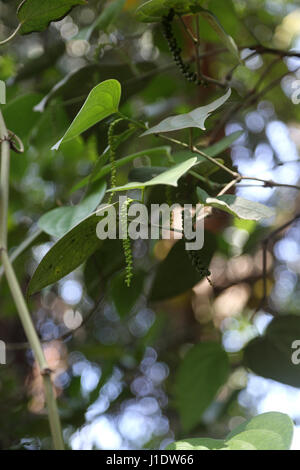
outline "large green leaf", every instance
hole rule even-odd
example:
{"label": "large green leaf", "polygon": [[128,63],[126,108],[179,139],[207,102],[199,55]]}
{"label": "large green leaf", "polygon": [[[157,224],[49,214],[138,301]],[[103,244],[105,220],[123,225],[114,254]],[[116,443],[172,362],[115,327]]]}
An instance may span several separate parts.
{"label": "large green leaf", "polygon": [[292,442],[293,432],[293,422],[287,415],[277,412],[269,412],[257,416],[244,422],[232,431],[224,440],[220,440],[205,438],[195,438],[178,441],[168,445],[167,450],[185,450],[189,451],[202,450],[289,450]]}
{"label": "large green leaf", "polygon": [[294,351],[291,346],[295,340],[300,338],[300,317],[295,315],[284,315],[273,319],[268,326],[265,333],[262,337],[258,337],[249,342],[246,347],[244,353],[244,364],[256,374],[263,377],[272,379],[282,383],[296,387],[300,387],[300,380],[299,365],[293,363],[292,358]]}
{"label": "large green leaf", "polygon": [[[250,419],[241,424],[237,427],[227,436],[227,440],[231,440],[242,437],[243,433],[251,431],[266,431],[275,433],[279,436],[281,443],[281,449],[279,450],[289,449],[291,445],[293,436],[293,423],[289,416],[285,414],[278,412],[268,412]],[[261,441],[258,448],[262,450],[262,446],[266,444],[262,441]],[[269,448],[275,450],[272,446]],[[277,437],[277,441],[279,440]]]}
{"label": "large green leaf", "polygon": [[120,187],[112,188],[108,191],[125,191],[133,189],[142,189],[146,187],[154,186],[159,185],[163,185],[178,186],[178,180],[194,166],[197,161],[196,157],[188,160],[180,164],[176,165],[151,179],[147,181],[141,182],[132,182]]}
{"label": "large green leaf", "polygon": [[202,10],[201,6],[205,0],[151,0],[146,2],[139,7],[137,11],[137,17],[139,21],[146,22],[160,22],[163,16],[167,16],[170,10],[170,9],[174,9],[175,13],[180,15],[184,15],[193,14]]}
{"label": "large green leaf", "polygon": [[94,30],[97,29],[101,31],[106,31],[109,26],[113,22],[123,9],[126,0],[113,0],[112,2],[106,5],[104,9],[101,13],[94,21],[91,25],[84,28],[77,34],[76,39],[81,39],[89,41]]}
{"label": "large green leaf", "polygon": [[53,148],[57,150],[63,142],[66,142],[76,137],[100,121],[112,114],[117,113],[121,95],[121,88],[120,84],[117,80],[111,79],[103,82],[93,88],[79,112],[62,138]]}
{"label": "large green leaf", "polygon": [[50,22],[60,20],[69,13],[72,8],[78,5],[83,5],[87,3],[85,0],[24,0],[18,7],[17,15],[19,20],[22,25],[20,31],[21,34],[27,34],[33,32],[42,31],[47,28]]}
{"label": "large green leaf", "polygon": [[[165,260],[162,261],[158,267],[156,275],[154,279],[150,294],[150,301],[162,301],[179,295],[192,288],[205,277],[205,274],[198,272],[193,266],[185,249],[185,243],[183,240],[179,240],[173,247],[167,256]],[[206,234],[204,247],[201,251],[201,260],[203,264],[203,268],[208,268],[216,248],[216,242],[215,237],[210,234]]]}
{"label": "large green leaf", "polygon": [[229,89],[224,96],[205,106],[199,107],[188,113],[170,117],[165,119],[155,126],[149,129],[141,135],[144,136],[152,134],[156,134],[178,130],[188,128],[197,128],[205,130],[205,123],[206,119],[210,116],[212,112],[216,110],[224,104],[229,98],[231,94],[231,89]]}
{"label": "large green leaf", "polygon": [[97,250],[102,242],[98,238],[96,234],[96,228],[99,221],[99,215],[93,214],[76,226],[57,242],[48,252],[39,264],[30,281],[28,288],[28,295],[31,295],[41,290],[41,289],[58,281],[78,267]]}
{"label": "large green leaf", "polygon": [[216,208],[222,210],[242,219],[249,220],[254,220],[258,221],[264,218],[268,218],[274,216],[274,210],[260,203],[255,202],[230,194],[219,196],[215,198],[209,196],[203,189],[197,188],[197,193],[199,200],[202,204]]}
{"label": "large green leaf", "polygon": [[57,237],[61,237],[84,219],[95,210],[97,206],[101,203],[106,191],[106,182],[102,182],[96,186],[98,187],[92,189],[82,201],[77,206],[67,206],[56,208],[45,214],[39,219],[38,224],[42,230],[50,235]]}
{"label": "large green leaf", "polygon": [[207,438],[192,438],[190,439],[186,439],[178,441],[172,443],[167,446],[166,450],[190,451],[203,450],[224,450],[225,445],[225,441],[223,440]]}
{"label": "large green leaf", "polygon": [[203,413],[213,401],[221,387],[225,384],[229,374],[229,363],[228,356],[219,343],[208,342],[198,344],[192,347],[181,362],[175,380],[175,397],[176,403],[180,416],[184,431],[187,432],[194,428],[201,420]]}

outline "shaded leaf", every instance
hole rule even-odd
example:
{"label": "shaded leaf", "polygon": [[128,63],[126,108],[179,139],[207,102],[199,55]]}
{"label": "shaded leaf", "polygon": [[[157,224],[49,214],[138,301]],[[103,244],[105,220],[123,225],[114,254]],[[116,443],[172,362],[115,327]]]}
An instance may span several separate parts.
{"label": "shaded leaf", "polygon": [[[197,271],[192,264],[185,249],[185,243],[183,240],[179,240],[172,248],[165,259],[159,264],[152,286],[149,299],[152,301],[162,301],[179,295],[192,288],[205,277],[205,275]],[[203,264],[203,269],[208,268],[216,248],[216,242],[215,237],[210,234],[206,234],[204,247],[201,251],[201,260]]]}
{"label": "shaded leaf", "polygon": [[229,148],[235,141],[239,139],[244,132],[245,131],[237,131],[225,137],[218,142],[214,144],[209,147],[203,149],[203,152],[212,157],[214,157],[218,155],[222,152]]}
{"label": "shaded leaf", "polygon": [[185,432],[187,432],[194,428],[201,420],[202,415],[214,399],[219,390],[226,381],[230,371],[228,356],[219,343],[208,342],[195,345],[189,350],[180,364],[175,381],[175,395],[176,403],[181,419],[182,424]]}
{"label": "shaded leaf", "polygon": [[282,383],[296,387],[300,387],[300,380],[299,365],[293,364],[292,359],[293,352],[292,345],[294,341],[300,338],[300,317],[295,315],[285,315],[274,319],[267,328],[265,334],[261,337],[255,338],[247,344],[244,353],[244,364],[256,374],[263,377],[272,379]]}
{"label": "shaded leaf", "polygon": [[98,249],[102,241],[97,238],[96,231],[96,227],[100,219],[96,214],[92,214],[55,243],[42,260],[38,266],[31,279],[28,287],[27,296],[31,295],[41,290],[41,289],[58,281],[78,267]]}
{"label": "shaded leaf", "polygon": [[[34,112],[34,107],[39,100],[41,95],[34,93],[30,93],[18,97],[7,103],[3,108],[3,115],[8,129],[10,129],[23,140],[27,139],[30,133],[40,118],[40,115]],[[16,116],[26,116],[26,119],[16,119]]]}
{"label": "shaded leaf", "polygon": [[216,110],[224,104],[229,98],[231,94],[231,89],[229,89],[225,95],[206,106],[199,107],[188,113],[170,117],[165,119],[157,125],[149,129],[140,136],[145,136],[147,135],[173,131],[188,128],[197,128],[205,130],[205,123],[206,119],[210,116],[212,112]]}
{"label": "shaded leaf", "polygon": [[223,43],[231,53],[235,56],[237,60],[241,63],[239,51],[237,46],[233,38],[228,34],[225,31],[217,17],[211,12],[209,10],[201,9],[200,13],[209,23],[218,35]]}
{"label": "shaded leaf", "polygon": [[123,272],[119,273],[112,279],[110,287],[110,294],[113,300],[113,302],[118,313],[122,317],[128,315],[131,311],[142,292],[144,284],[145,278],[145,273],[142,271],[135,271],[129,288],[125,285],[126,274],[124,270]]}
{"label": "shaded leaf", "polygon": [[65,234],[81,221],[94,211],[101,202],[106,192],[106,183],[101,181],[101,184],[91,190],[85,198],[76,206],[66,206],[57,208],[46,213],[38,220],[38,225],[42,230],[50,235],[57,237],[61,237]]}
{"label": "shaded leaf", "polygon": [[24,0],[19,6],[17,12],[18,19],[22,25],[20,31],[21,34],[27,34],[33,32],[42,31],[47,28],[50,22],[60,20],[70,12],[72,8],[78,5],[86,5],[86,0]]}
{"label": "shaded leaf", "polygon": [[174,9],[176,14],[184,15],[193,14],[202,10],[201,6],[204,2],[204,0],[150,0],[141,5],[137,10],[137,17],[139,21],[146,22],[160,22],[163,16],[167,16],[170,10],[170,9]]}

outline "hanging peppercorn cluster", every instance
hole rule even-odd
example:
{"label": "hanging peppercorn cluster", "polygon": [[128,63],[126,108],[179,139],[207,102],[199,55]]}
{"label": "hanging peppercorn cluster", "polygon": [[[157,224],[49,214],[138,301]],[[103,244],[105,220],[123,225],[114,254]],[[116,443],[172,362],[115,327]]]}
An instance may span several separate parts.
{"label": "hanging peppercorn cluster", "polygon": [[[116,185],[116,151],[117,147],[115,135],[115,129],[118,124],[124,119],[121,118],[117,119],[110,124],[108,131],[108,141],[110,154],[111,174],[111,188],[114,188]],[[112,200],[114,194],[113,191],[110,195],[108,203],[110,204]]]}
{"label": "hanging peppercorn cluster", "polygon": [[[213,285],[211,279],[210,280],[211,273],[208,269],[203,263],[203,261],[201,255],[201,250],[186,250],[188,257],[190,260],[192,265],[195,269],[201,276],[206,278],[210,285],[213,287]],[[184,222],[185,224],[184,218],[187,218],[187,215],[183,209],[182,214],[182,226],[184,229]],[[193,219],[191,215],[189,216]],[[185,238],[184,235],[183,233],[183,237]],[[185,241],[187,242],[186,238]],[[191,242],[191,240],[188,241]]]}
{"label": "hanging peppercorn cluster", "polygon": [[173,56],[173,58],[177,66],[180,70],[184,77],[190,82],[194,83],[198,85],[203,85],[204,83],[203,79],[198,79],[197,73],[192,70],[189,64],[184,63],[183,59],[181,54],[182,50],[179,46],[177,40],[175,36],[172,28],[172,24],[175,14],[174,10],[170,8],[169,14],[163,17],[162,22],[163,33],[168,43],[169,48]]}
{"label": "hanging peppercorn cluster", "polygon": [[133,276],[133,268],[132,270],[133,262],[133,258],[132,254],[131,243],[128,234],[128,220],[127,214],[129,205],[134,201],[129,198],[121,205],[120,216],[120,221],[123,238],[122,237],[123,248],[126,264],[126,270],[125,283],[129,288],[131,284],[131,280]]}

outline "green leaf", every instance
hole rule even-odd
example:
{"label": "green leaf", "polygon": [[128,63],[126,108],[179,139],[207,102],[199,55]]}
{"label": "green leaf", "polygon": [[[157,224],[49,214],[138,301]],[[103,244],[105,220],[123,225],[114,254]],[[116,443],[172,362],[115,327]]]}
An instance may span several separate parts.
{"label": "green leaf", "polygon": [[223,43],[231,53],[235,56],[238,61],[238,62],[242,63],[241,59],[240,61],[240,56],[238,48],[233,38],[225,32],[225,31],[217,17],[211,12],[209,10],[201,9],[200,13],[209,23],[218,35]]}
{"label": "green leaf", "polygon": [[189,350],[180,364],[175,380],[175,397],[184,431],[187,432],[194,428],[199,423],[204,412],[212,402],[220,389],[227,379],[229,375],[229,363],[228,356],[219,343],[208,342],[195,345]]}
{"label": "green leaf", "polygon": [[168,15],[170,9],[174,9],[175,13],[181,15],[186,15],[193,14],[198,12],[202,9],[200,5],[204,3],[204,0],[150,0],[140,6],[137,10],[137,17],[139,21],[146,22],[160,22],[163,16]]}
{"label": "green leaf", "polygon": [[[138,158],[145,157],[149,157],[149,158],[157,156],[165,157],[169,158],[171,149],[169,146],[162,146],[149,149],[146,149],[118,160],[116,160],[115,165],[117,169],[128,164],[129,163]],[[102,166],[102,159],[106,160],[105,159],[108,149],[99,160],[94,169],[91,175],[85,178],[72,188],[72,191],[74,191],[85,186],[90,182],[94,182],[100,179],[111,173],[112,163]]]}
{"label": "green leaf", "polygon": [[300,382],[299,365],[294,364],[292,360],[292,356],[295,351],[291,348],[294,341],[300,338],[300,317],[295,315],[283,315],[273,319],[268,326],[265,333],[262,337],[255,338],[247,344],[244,353],[244,364],[256,374],[263,377],[272,379],[282,383],[300,388]]}
{"label": "green leaf", "polygon": [[274,210],[260,203],[254,202],[234,195],[228,194],[216,197],[217,198],[210,197],[202,188],[197,188],[197,194],[200,202],[204,204],[226,212],[239,218],[247,220],[253,220],[258,221],[262,219],[271,217],[275,215]]}
{"label": "green leaf", "polygon": [[134,168],[132,169],[129,174],[129,180],[131,181],[135,181],[146,182],[150,180],[168,170],[168,168],[166,167],[158,166],[160,167],[152,166],[144,166],[146,167]]}
{"label": "green leaf", "polygon": [[197,128],[205,130],[205,123],[206,119],[210,116],[212,112],[216,110],[224,104],[229,98],[231,94],[231,89],[229,89],[224,96],[205,106],[199,107],[188,113],[170,117],[165,119],[155,126],[149,129],[140,136],[168,132],[188,128]]}
{"label": "green leaf", "polygon": [[76,39],[79,39],[89,41],[92,34],[95,29],[102,31],[106,31],[110,24],[114,22],[114,21],[121,12],[125,4],[125,0],[115,0],[105,6],[104,10],[101,13],[91,25],[83,29],[76,35]]}
{"label": "green leaf", "polygon": [[[234,429],[227,437],[227,441],[231,441],[234,439],[238,439],[246,440],[256,446],[260,450],[288,450],[291,446],[293,435],[293,423],[290,417],[285,414],[278,412],[267,412],[246,421]],[[247,439],[245,439],[246,432],[259,432],[271,432],[276,434],[276,442],[280,444],[281,449],[275,448],[275,440],[270,443],[270,448],[265,448],[267,443],[267,434],[259,441],[256,444],[249,433]]]}
{"label": "green leaf", "polygon": [[100,121],[112,114],[117,113],[121,95],[121,87],[119,81],[111,79],[113,80],[107,80],[94,87],[88,96],[85,102],[77,115],[61,140],[54,145],[52,149],[57,150],[63,142],[66,142],[76,137]]}
{"label": "green leaf", "polygon": [[[3,108],[3,115],[8,129],[13,129],[13,132],[17,135],[23,140],[26,140],[29,136],[33,128],[36,124],[40,118],[40,115],[34,112],[34,107],[40,99],[40,95],[35,93],[30,93],[18,97],[7,103]],[[26,116],[26,119],[16,119],[16,116]]]}
{"label": "green leaf", "polygon": [[29,34],[27,33],[42,31],[47,28],[50,22],[60,20],[70,12],[72,8],[78,5],[86,5],[86,0],[24,0],[19,6],[17,12],[18,19],[22,25],[20,31],[21,34]]}
{"label": "green leaf", "polygon": [[218,155],[230,147],[236,140],[240,138],[244,131],[237,131],[227,136],[211,146],[203,149],[203,152],[212,157],[214,157]]}
{"label": "green leaf", "polygon": [[100,182],[102,183],[96,187],[98,188],[93,188],[79,204],[75,206],[66,206],[57,208],[43,215],[38,221],[38,225],[42,230],[50,235],[57,237],[60,237],[64,235],[94,211],[101,202],[106,192],[106,182]]}
{"label": "green leaf", "polygon": [[113,300],[113,302],[118,313],[122,318],[129,314],[137,301],[143,290],[144,283],[145,279],[145,272],[141,271],[135,271],[129,289],[125,283],[126,274],[124,271],[114,276],[111,282],[110,289],[110,294]]}
{"label": "green leaf", "polygon": [[99,247],[102,242],[96,235],[96,228],[100,219],[98,215],[93,214],[76,226],[57,242],[54,245],[48,252],[39,264],[30,281],[28,288],[27,295],[29,296],[41,290],[41,289],[58,281],[68,274],[73,271],[94,253]]}
{"label": "green leaf", "polygon": [[184,451],[185,450],[189,451],[204,450],[224,450],[225,444],[225,440],[220,440],[208,438],[192,438],[190,439],[186,439],[179,441],[174,442],[170,444],[166,447],[166,450],[180,450]]}
{"label": "green leaf", "polygon": [[[183,240],[179,240],[172,248],[165,259],[159,265],[152,286],[149,299],[154,302],[161,301],[177,296],[192,288],[205,277],[205,276],[197,271],[192,264],[185,249],[185,243]],[[208,268],[216,248],[216,242],[215,237],[210,234],[206,234],[204,247],[201,251],[202,256],[203,267]]]}
{"label": "green leaf", "polygon": [[142,188],[158,185],[163,185],[178,186],[178,180],[194,166],[197,162],[197,158],[192,158],[184,162],[174,166],[168,170],[148,181],[144,182],[132,182],[120,187],[112,188],[108,191],[127,191],[133,189],[144,189]]}
{"label": "green leaf", "polygon": [[[192,157],[197,157],[197,162],[193,170],[200,174],[204,177],[208,177],[221,169],[214,163],[210,161],[202,155],[197,155],[191,151],[183,150],[172,154],[173,158],[176,163],[180,163]],[[225,162],[220,158],[218,159],[214,159],[218,162],[223,164]]]}
{"label": "green leaf", "polygon": [[186,439],[170,444],[166,450],[185,450],[189,451],[202,450],[289,450],[292,442],[293,434],[293,422],[287,415],[277,412],[269,412],[257,416],[244,422],[236,428],[227,436],[225,440],[219,440],[203,438],[198,438]]}

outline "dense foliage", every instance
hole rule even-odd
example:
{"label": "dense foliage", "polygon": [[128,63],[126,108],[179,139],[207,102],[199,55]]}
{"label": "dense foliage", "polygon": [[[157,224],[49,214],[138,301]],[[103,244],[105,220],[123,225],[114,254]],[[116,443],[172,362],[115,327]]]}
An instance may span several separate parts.
{"label": "dense foliage", "polygon": [[[299,228],[299,130],[300,15],[296,2],[257,0],[107,0],[1,0],[0,5],[0,117],[1,168],[0,191],[0,339],[6,353],[0,365],[0,448],[52,448],[49,419],[55,448],[62,448],[59,414],[66,448],[110,448],[231,449],[290,449],[294,424],[284,411],[257,415],[255,392],[252,398],[246,383],[253,374],[293,387],[300,387],[297,351],[300,341],[299,280],[300,271]],[[178,205],[171,218],[170,239],[130,238],[130,224],[137,201],[149,208],[154,204]],[[187,203],[202,209],[191,217],[204,223],[204,247],[188,251],[182,229],[181,208]],[[100,240],[98,207],[101,203],[115,212],[124,238]],[[149,231],[140,225],[140,235]]]}

